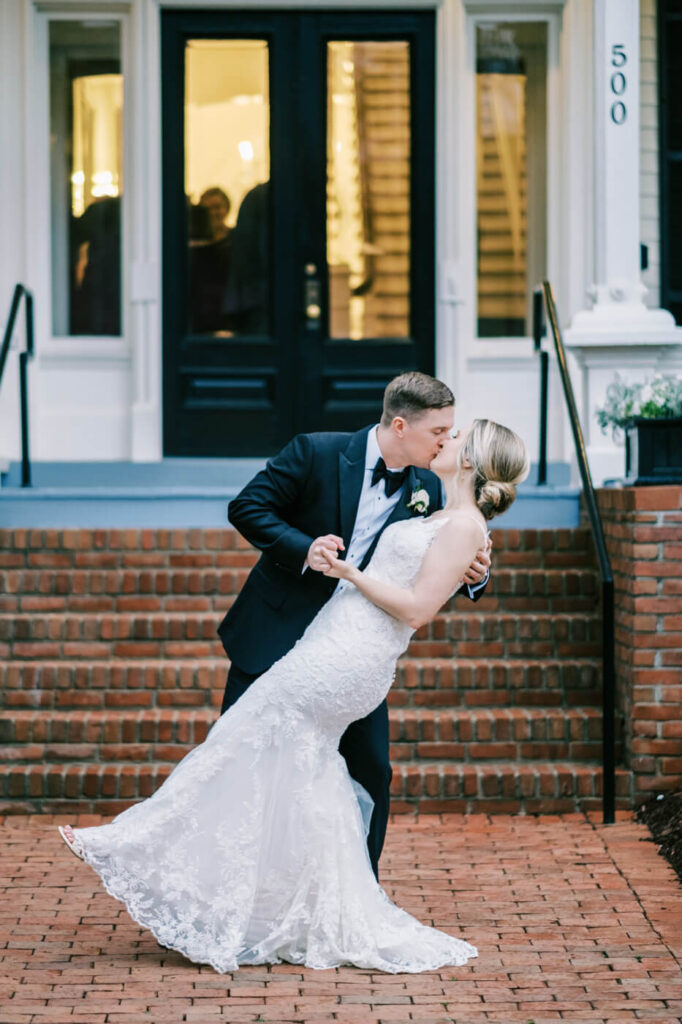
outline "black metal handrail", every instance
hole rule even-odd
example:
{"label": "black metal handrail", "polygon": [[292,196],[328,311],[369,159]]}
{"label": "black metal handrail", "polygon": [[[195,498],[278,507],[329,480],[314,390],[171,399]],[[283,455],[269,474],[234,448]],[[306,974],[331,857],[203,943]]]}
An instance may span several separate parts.
{"label": "black metal handrail", "polygon": [[614,589],[613,576],[594,488],[589,467],[584,440],[567,365],[566,354],[560,328],[551,283],[545,281],[535,291],[533,309],[533,334],[536,348],[541,354],[541,405],[539,483],[546,481],[547,393],[548,353],[541,351],[543,303],[552,334],[569,418],[573,435],[585,502],[590,522],[602,580],[602,690],[603,694],[602,729],[603,792],[602,797],[603,823],[609,824],[615,821],[615,662]]}
{"label": "black metal handrail", "polygon": [[0,352],[0,385],[1,382],[22,298],[25,298],[25,311],[26,345],[25,350],[19,353],[19,372],[22,458],[21,479],[21,487],[31,487],[31,472],[29,452],[28,393],[27,370],[27,362],[34,354],[33,299],[32,293],[23,285],[19,283],[15,287]]}
{"label": "black metal handrail", "polygon": [[549,358],[547,352],[542,349],[543,325],[543,303],[544,299],[541,287],[534,291],[533,300],[533,329],[534,347],[540,358],[540,411],[538,468],[537,485],[543,485],[547,483],[547,424]]}

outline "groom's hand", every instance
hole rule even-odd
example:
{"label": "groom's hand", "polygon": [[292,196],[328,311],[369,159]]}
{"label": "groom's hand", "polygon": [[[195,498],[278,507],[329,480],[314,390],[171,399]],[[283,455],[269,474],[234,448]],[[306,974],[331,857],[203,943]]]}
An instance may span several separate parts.
{"label": "groom's hand", "polygon": [[490,553],[492,546],[492,538],[488,535],[485,549],[478,551],[472,563],[463,578],[463,583],[474,584],[478,584],[484,580],[491,567],[491,558]]}
{"label": "groom's hand", "polygon": [[326,571],[335,559],[339,550],[346,550],[342,538],[334,535],[326,535],[321,537],[316,538],[310,546],[306,559],[306,563],[311,569],[322,572]]}

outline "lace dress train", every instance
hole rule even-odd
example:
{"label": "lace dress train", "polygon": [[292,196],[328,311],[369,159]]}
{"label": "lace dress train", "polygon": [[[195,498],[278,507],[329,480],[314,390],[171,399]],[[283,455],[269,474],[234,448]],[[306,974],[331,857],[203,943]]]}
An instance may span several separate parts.
{"label": "lace dress train", "polygon": [[[291,651],[271,667],[213,726],[204,742],[186,755],[154,795],[119,814],[109,825],[74,829],[85,860],[97,872],[109,893],[124,903],[133,920],[152,931],[160,943],[222,973],[243,965],[286,961],[319,969],[348,964],[390,972],[415,972],[462,964],[478,954],[475,946],[422,924],[392,903],[374,878],[366,846],[366,833],[373,801],[350,776],[337,747],[347,725],[374,710],[390,688],[398,655],[406,648],[412,631],[349,588],[336,591]],[[441,519],[397,522],[383,533],[368,571],[406,586],[413,579]]]}

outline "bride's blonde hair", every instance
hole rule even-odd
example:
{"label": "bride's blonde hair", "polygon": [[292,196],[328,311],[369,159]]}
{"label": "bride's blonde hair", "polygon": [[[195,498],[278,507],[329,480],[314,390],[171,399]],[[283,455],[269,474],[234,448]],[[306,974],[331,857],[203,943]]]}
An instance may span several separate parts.
{"label": "bride's blonde hair", "polygon": [[474,477],[474,496],[478,507],[487,521],[505,511],[516,499],[516,486],[528,476],[530,462],[526,447],[521,438],[508,428],[486,419],[476,419],[460,453],[459,463],[466,457],[472,465]]}

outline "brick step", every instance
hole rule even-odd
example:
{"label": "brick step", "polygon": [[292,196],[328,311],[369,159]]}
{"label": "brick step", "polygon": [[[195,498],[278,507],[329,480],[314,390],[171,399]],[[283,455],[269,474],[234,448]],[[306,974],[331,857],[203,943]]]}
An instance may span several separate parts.
{"label": "brick step", "polygon": [[[126,615],[72,614],[0,615],[0,655],[19,659],[41,657],[89,658],[114,657],[203,656],[219,654],[222,649],[216,633],[218,621],[213,613],[179,613],[175,612]],[[468,611],[442,612],[416,633],[408,651],[415,656],[446,657],[458,654],[476,657],[502,657],[595,656],[599,651],[601,627],[598,617],[580,612],[572,614],[478,612]]]}
{"label": "brick step", "polygon": [[[391,761],[454,760],[464,762],[507,758],[519,761],[567,759],[578,761],[598,760],[601,755],[601,712],[592,708],[550,709],[489,709],[390,710]],[[177,762],[204,739],[218,717],[217,709],[154,710],[56,711],[48,718],[40,711],[0,712],[0,763],[96,762],[127,761],[138,763]]]}
{"label": "brick step", "polygon": [[[456,764],[448,761],[417,765],[400,763],[394,766],[391,809],[395,812],[464,812],[469,811],[545,813],[597,809],[601,806],[602,773],[601,764],[575,764],[560,762]],[[0,813],[89,813],[116,814],[141,798],[150,796],[171,773],[172,764],[110,762],[97,764],[48,764],[0,765]],[[624,768],[616,771],[617,808],[631,808],[631,773]]]}
{"label": "brick step", "polygon": [[539,613],[532,611],[516,615],[505,611],[474,612],[467,600],[467,604],[455,611],[440,611],[429,623],[418,630],[414,638],[415,642],[427,639],[472,640],[532,641],[543,640],[558,642],[565,641],[588,642],[601,636],[601,619],[595,614],[586,614],[582,612],[549,614],[545,611]]}
{"label": "brick step", "polygon": [[[52,660],[0,663],[0,708],[152,708],[220,707],[229,663],[224,655],[218,658],[161,660],[95,661]],[[406,656],[399,660],[394,684],[389,694],[389,704],[398,707],[444,707],[550,706],[599,705],[601,698],[601,662],[593,659],[560,659],[510,661],[434,658],[417,659]]]}
{"label": "brick step", "polygon": [[568,621],[569,628],[557,617],[545,619],[546,628],[536,628],[529,637],[523,629],[525,620],[516,618],[502,624],[495,623],[494,628],[481,633],[478,629],[478,621],[472,616],[469,623],[457,623],[452,631],[455,635],[440,638],[432,636],[418,636],[411,641],[406,654],[413,658],[469,658],[478,659],[495,658],[524,661],[530,659],[561,657],[593,659],[599,657],[601,650],[599,623],[590,620],[586,623]]}
{"label": "brick step", "polygon": [[418,658],[406,656],[398,661],[396,678],[388,700],[395,705],[405,704],[455,707],[463,704],[470,707],[521,705],[568,706],[601,703],[601,661],[597,659],[564,658],[526,659],[515,661],[480,658]]}
{"label": "brick step", "polygon": [[91,659],[0,662],[0,707],[15,708],[126,708],[161,707],[220,707],[230,663],[222,652],[222,656],[195,659],[101,660]]}
{"label": "brick step", "polygon": [[[185,570],[117,570],[106,572],[99,570],[24,570],[0,572],[0,612],[144,612],[225,611],[231,604],[249,570],[235,571],[211,568]],[[527,611],[588,611],[594,609],[597,599],[597,576],[592,568],[552,569],[503,568],[496,565],[485,595],[475,606],[477,611],[499,609]],[[472,607],[465,598],[456,604]],[[447,606],[455,608],[455,598]]]}
{"label": "brick step", "polygon": [[[576,764],[561,762],[510,763],[506,762],[484,762],[477,764],[454,764],[449,761],[430,764],[398,764],[393,766],[391,809],[393,813],[420,811],[424,813],[472,813],[484,811],[490,813],[563,813],[601,809],[602,783],[603,776],[601,764]],[[632,773],[626,768],[616,768],[616,808],[627,809],[632,807]]]}
{"label": "brick step", "polygon": [[[214,567],[242,569],[250,567],[259,555],[234,529],[84,529],[63,530],[21,529],[0,529],[0,569],[96,569],[137,568],[141,570],[164,567],[181,569]],[[595,562],[589,530],[581,528],[509,530],[493,528],[493,559],[496,568],[510,566],[547,569],[586,566],[595,567]]]}

